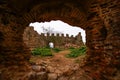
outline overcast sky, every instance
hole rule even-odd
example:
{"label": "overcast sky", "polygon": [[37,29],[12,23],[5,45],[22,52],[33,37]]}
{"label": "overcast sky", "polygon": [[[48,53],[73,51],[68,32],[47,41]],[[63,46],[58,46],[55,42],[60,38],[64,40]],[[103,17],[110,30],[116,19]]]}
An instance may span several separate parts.
{"label": "overcast sky", "polygon": [[82,29],[78,27],[72,26],[59,20],[56,21],[45,22],[43,23],[44,22],[39,23],[39,22],[32,23],[31,22],[29,26],[33,26],[34,27],[34,31],[35,29],[39,34],[42,33],[43,33],[43,31],[42,27],[44,27],[48,29],[49,26],[51,29],[53,29],[53,31],[62,33],[67,34],[69,34],[71,37],[71,35],[76,36],[80,31],[82,36],[83,42],[86,42],[85,38],[86,34],[85,36],[85,31]]}

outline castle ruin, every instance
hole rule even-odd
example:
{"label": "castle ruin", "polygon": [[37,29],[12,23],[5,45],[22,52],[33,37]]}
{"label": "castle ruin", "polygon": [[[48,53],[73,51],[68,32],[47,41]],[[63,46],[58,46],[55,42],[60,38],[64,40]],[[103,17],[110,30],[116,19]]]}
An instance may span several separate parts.
{"label": "castle ruin", "polygon": [[38,34],[37,31],[34,30],[34,27],[27,27],[24,31],[23,38],[24,42],[31,50],[38,47],[47,47],[49,43],[49,42],[53,42],[56,49],[57,48],[62,48],[66,49],[72,47],[78,48],[79,47],[83,46],[84,44],[82,40],[82,37],[80,32],[77,36],[73,37],[73,35],[71,36],[70,37],[67,33],[65,37],[64,35],[64,34],[59,35],[61,34],[57,34],[55,35],[54,33],[50,34],[48,32],[46,36],[44,33]]}

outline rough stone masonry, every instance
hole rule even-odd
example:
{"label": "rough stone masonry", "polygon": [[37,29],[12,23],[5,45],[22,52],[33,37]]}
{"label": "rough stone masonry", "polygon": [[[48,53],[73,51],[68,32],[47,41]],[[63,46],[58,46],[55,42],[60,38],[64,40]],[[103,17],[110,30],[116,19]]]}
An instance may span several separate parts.
{"label": "rough stone masonry", "polygon": [[61,37],[60,34],[56,34],[55,36],[55,34],[51,34],[51,36],[48,32],[46,36],[44,33],[42,33],[40,34],[35,31],[33,27],[27,27],[24,31],[23,38],[24,42],[30,49],[31,50],[35,48],[42,47],[48,47],[49,46],[49,42],[53,42],[55,47],[56,48],[67,49],[71,47],[79,48],[80,47],[85,45],[82,40],[82,38],[81,33],[78,33],[78,35],[74,37],[72,36],[74,35],[70,36],[69,36],[67,33],[65,37],[64,34],[61,34]]}
{"label": "rough stone masonry", "polygon": [[119,77],[120,67],[120,1],[118,0],[22,0],[24,1],[18,0],[0,0],[0,63],[0,70],[2,74],[3,79],[6,80],[16,80],[30,71],[29,58],[30,60],[30,53],[29,49],[25,44],[23,38],[23,34],[26,27],[32,22],[41,22],[53,20],[61,20],[74,26],[78,26],[82,28],[86,31],[86,36],[87,42],[86,40],[87,50],[87,58],[85,64],[83,68],[88,75],[89,76],[93,78],[93,80],[119,80],[120,78],[116,78]]}

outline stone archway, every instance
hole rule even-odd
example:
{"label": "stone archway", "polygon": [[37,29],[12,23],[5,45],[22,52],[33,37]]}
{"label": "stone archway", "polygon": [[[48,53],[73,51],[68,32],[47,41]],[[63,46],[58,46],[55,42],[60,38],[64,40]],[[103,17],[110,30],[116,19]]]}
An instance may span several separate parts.
{"label": "stone archway", "polygon": [[[11,69],[20,69],[17,71],[23,71],[28,70],[27,67],[23,69],[22,70],[23,66],[30,64],[28,63],[29,55],[30,57],[29,51],[23,43],[22,36],[24,30],[27,25],[31,22],[39,21],[39,22],[59,19],[72,25],[79,26],[84,29],[86,30],[88,51],[87,53],[88,57],[87,57],[84,69],[90,74],[88,75],[94,78],[94,79],[101,80],[105,79],[107,80],[111,80],[115,79],[114,76],[117,76],[117,72],[119,72],[120,62],[120,46],[119,48],[120,42],[119,44],[120,38],[120,34],[119,30],[120,30],[119,26],[120,12],[119,13],[120,5],[119,7],[120,2],[117,0],[111,1],[113,0],[101,0],[103,1],[98,0],[94,1],[95,0],[86,1],[88,0],[82,1],[67,1],[62,0],[60,1],[56,1],[52,0],[52,2],[45,0],[47,1],[34,1],[24,0],[24,2],[22,2],[11,0],[13,1],[2,1],[0,2],[1,6],[0,8],[1,12],[0,17],[0,47],[1,51],[0,56],[1,66],[1,72],[5,70],[4,69],[3,67],[7,67],[9,71],[10,68],[11,70],[10,66],[16,65],[16,67]],[[13,75],[8,76],[13,78]],[[10,72],[14,73],[14,70]],[[4,73],[8,75],[10,74],[6,73]]]}

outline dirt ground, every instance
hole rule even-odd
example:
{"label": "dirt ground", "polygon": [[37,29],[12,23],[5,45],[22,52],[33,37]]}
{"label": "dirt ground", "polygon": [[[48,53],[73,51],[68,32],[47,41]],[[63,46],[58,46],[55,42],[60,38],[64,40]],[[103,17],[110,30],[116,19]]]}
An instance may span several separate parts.
{"label": "dirt ground", "polygon": [[29,62],[32,64],[29,65],[30,69],[29,71],[26,71],[26,67],[23,67],[21,66],[25,71],[18,70],[20,66],[13,66],[7,69],[6,68],[4,69],[5,71],[0,74],[0,80],[93,80],[90,77],[85,74],[83,69],[79,66],[83,65],[83,60],[84,62],[85,55],[77,57],[78,58],[68,58],[64,55],[71,53],[70,52],[69,50],[63,50],[65,51],[61,51],[57,53],[54,53],[53,52],[54,56],[43,57],[39,56],[31,56],[31,58]]}
{"label": "dirt ground", "polygon": [[64,55],[71,53],[70,52],[69,50],[63,50],[65,51],[61,51],[57,53],[52,53],[55,55],[53,56],[43,57],[37,56],[33,56],[31,57],[31,61],[37,64],[46,63],[46,64],[50,64],[56,67],[59,65],[59,67],[61,67],[69,65],[82,65],[82,62],[85,56],[85,55],[77,57],[78,58],[68,58]]}
{"label": "dirt ground", "polygon": [[64,55],[71,53],[70,52],[69,50],[63,50],[65,51],[61,51],[57,53],[53,53],[54,55],[55,56],[47,57],[33,56],[31,57],[31,61],[35,63],[37,65],[39,65],[39,68],[34,66],[33,69],[39,72],[40,69],[40,71],[43,70],[43,72],[47,72],[48,76],[47,76],[48,78],[46,79],[51,80],[92,80],[92,79],[88,77],[88,76],[84,74],[84,72],[80,67],[82,64],[83,66],[83,60],[84,62],[85,55],[80,56],[76,58],[68,58]]}

